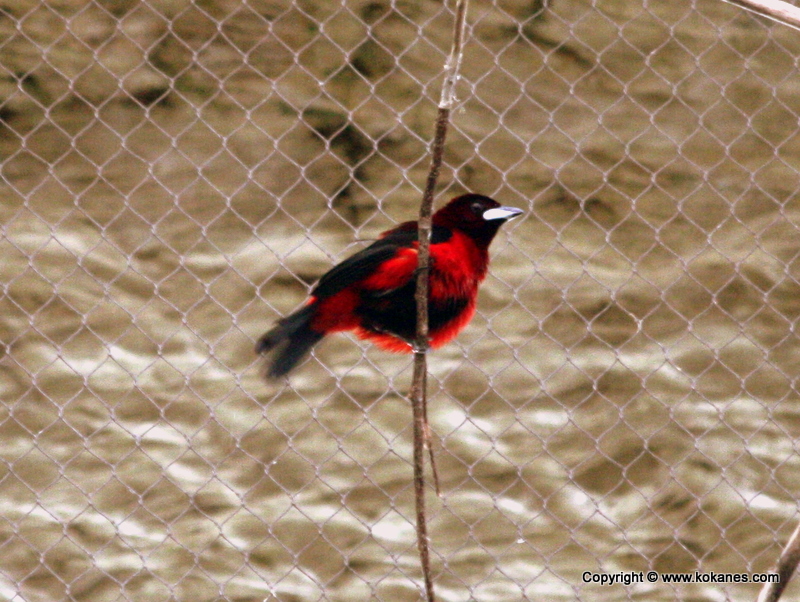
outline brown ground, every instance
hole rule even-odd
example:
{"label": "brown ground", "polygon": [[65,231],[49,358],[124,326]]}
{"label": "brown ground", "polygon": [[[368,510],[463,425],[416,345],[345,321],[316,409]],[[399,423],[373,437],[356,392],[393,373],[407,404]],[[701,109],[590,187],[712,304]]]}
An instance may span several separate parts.
{"label": "brown ground", "polygon": [[[342,337],[331,338],[285,385],[264,384],[251,348],[255,337],[302,301],[315,278],[381,230],[416,213],[452,17],[440,2],[231,0],[59,1],[0,0],[1,254],[0,465],[0,599],[59,600],[416,600],[418,572],[412,522],[407,358],[389,356]],[[751,16],[718,0],[580,0],[472,1],[460,99],[448,143],[441,195],[478,191],[528,211],[494,243],[492,273],[480,296],[480,314],[457,342],[432,355],[432,421],[439,438],[444,497],[431,500],[431,531],[438,590],[443,600],[753,600],[758,585],[596,586],[582,583],[582,571],[767,571],[797,519],[800,418],[794,384],[800,358],[794,330],[800,313],[799,33]]]}

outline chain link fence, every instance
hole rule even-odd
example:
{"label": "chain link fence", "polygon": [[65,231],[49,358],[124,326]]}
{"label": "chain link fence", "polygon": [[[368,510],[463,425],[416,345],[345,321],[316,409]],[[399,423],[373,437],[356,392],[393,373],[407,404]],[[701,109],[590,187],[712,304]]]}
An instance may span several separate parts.
{"label": "chain link fence", "polygon": [[[445,2],[393,0],[294,1],[284,0],[0,0],[1,341],[0,372],[0,599],[16,602],[186,600],[419,600],[411,474],[410,359],[380,352],[344,335],[329,337],[287,382],[267,383],[252,350],[255,338],[304,300],[318,276],[394,224],[416,216],[453,15]],[[757,574],[769,571],[796,521],[800,488],[797,321],[800,316],[800,86],[798,33],[715,0],[472,0],[458,108],[447,142],[439,203],[465,191],[480,192],[526,211],[497,238],[477,317],[457,341],[431,354],[431,416],[444,493],[430,498],[430,534],[437,591],[442,600],[753,600],[760,584],[666,583],[667,573]],[[601,585],[591,575],[650,572],[659,580]]]}

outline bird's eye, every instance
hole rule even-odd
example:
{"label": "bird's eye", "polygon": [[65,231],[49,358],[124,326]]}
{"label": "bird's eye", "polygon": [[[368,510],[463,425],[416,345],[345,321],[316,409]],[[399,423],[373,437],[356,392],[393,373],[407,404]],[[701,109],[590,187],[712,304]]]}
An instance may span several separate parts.
{"label": "bird's eye", "polygon": [[482,215],[485,209],[484,208],[483,204],[479,202],[474,202],[471,206],[471,210],[477,215]]}

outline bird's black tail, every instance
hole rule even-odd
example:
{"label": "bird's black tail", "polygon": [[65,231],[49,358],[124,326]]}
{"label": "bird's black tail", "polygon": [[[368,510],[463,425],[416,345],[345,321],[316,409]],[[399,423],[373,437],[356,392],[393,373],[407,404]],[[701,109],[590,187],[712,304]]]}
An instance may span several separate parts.
{"label": "bird's black tail", "polygon": [[286,375],[310,350],[325,334],[312,329],[310,323],[314,315],[316,308],[313,303],[305,306],[277,323],[275,327],[263,335],[256,344],[256,352],[264,355],[276,349],[275,354],[267,370],[267,376],[274,379]]}

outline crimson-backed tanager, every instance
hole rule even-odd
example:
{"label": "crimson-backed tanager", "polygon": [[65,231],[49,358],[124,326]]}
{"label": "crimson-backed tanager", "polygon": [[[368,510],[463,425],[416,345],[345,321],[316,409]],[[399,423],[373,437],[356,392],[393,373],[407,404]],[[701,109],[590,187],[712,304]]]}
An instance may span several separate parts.
{"label": "crimson-backed tanager", "polygon": [[[383,233],[379,239],[334,267],[321,278],[302,307],[280,321],[257,341],[256,352],[263,354],[275,351],[267,372],[269,378],[285,376],[327,333],[352,330],[357,337],[371,341],[385,350],[401,353],[411,353],[416,333],[415,275],[418,267],[418,223],[409,220]],[[502,224],[522,213],[520,209],[502,206],[491,198],[476,194],[465,194],[454,199],[432,215],[429,280],[429,339],[431,347],[436,348],[451,340],[468,324],[475,312],[478,287],[486,275],[489,261],[488,247]]]}

